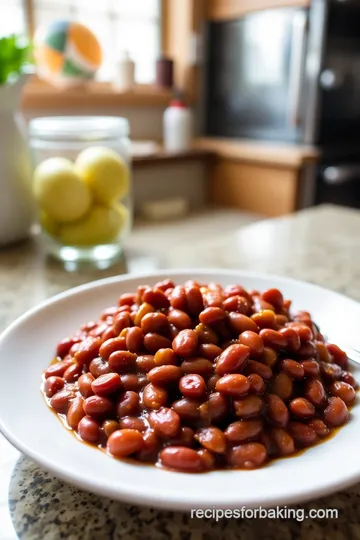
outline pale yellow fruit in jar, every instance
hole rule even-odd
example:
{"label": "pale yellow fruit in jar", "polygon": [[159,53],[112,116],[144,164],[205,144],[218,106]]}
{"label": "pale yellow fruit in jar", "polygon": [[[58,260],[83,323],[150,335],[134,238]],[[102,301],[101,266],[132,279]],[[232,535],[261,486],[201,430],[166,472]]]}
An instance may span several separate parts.
{"label": "pale yellow fruit in jar", "polygon": [[60,224],[49,217],[46,212],[42,211],[41,212],[39,218],[40,223],[45,232],[49,235],[55,237],[60,233]]}
{"label": "pale yellow fruit in jar", "polygon": [[63,223],[75,221],[84,216],[89,210],[91,203],[91,194],[89,189],[80,177],[71,161],[60,157],[53,157],[46,160],[39,164],[34,173],[33,184],[33,191],[35,198],[41,209],[47,214],[50,219]]}
{"label": "pale yellow fruit in jar", "polygon": [[80,153],[75,162],[76,169],[90,189],[96,201],[103,204],[108,204],[122,198],[128,193],[129,187],[129,170],[125,161],[118,153],[111,149],[104,147],[89,147]]}
{"label": "pale yellow fruit in jar", "polygon": [[65,245],[82,246],[90,246],[110,243],[115,240],[121,231],[126,227],[129,217],[128,210],[121,204],[108,207],[99,205],[95,205],[84,218],[75,223],[62,226],[59,236],[60,241]]}

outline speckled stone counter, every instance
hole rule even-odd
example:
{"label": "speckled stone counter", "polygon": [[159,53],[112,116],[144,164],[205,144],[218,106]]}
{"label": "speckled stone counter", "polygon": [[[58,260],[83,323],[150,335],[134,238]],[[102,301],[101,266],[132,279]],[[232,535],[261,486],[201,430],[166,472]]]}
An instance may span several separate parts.
{"label": "speckled stone counter", "polygon": [[[237,228],[220,236],[213,230],[199,241],[191,234],[176,245],[170,241],[163,250],[156,240],[129,245],[127,267],[123,264],[102,273],[88,271],[65,273],[60,266],[47,260],[39,247],[33,242],[0,252],[0,330],[19,314],[52,294],[90,280],[122,272],[126,269],[142,271],[159,267],[213,267],[240,268],[281,274],[317,283],[360,300],[360,211],[327,206],[301,212],[294,216],[259,222],[244,228]],[[126,505],[78,490],[58,480],[12,449],[0,436],[0,540],[57,540],[61,538],[72,540],[144,539],[151,540],[198,540],[227,539],[255,540],[259,539],[290,540],[296,539],[317,540],[328,538],[332,540],[345,540],[360,539],[360,485],[329,497],[298,506],[306,512],[311,508],[334,508],[339,510],[339,519],[306,519],[299,521],[292,519],[227,520],[191,519],[189,514],[166,512]],[[189,476],[189,490],[193,480]],[[3,495],[9,489],[8,498]]]}

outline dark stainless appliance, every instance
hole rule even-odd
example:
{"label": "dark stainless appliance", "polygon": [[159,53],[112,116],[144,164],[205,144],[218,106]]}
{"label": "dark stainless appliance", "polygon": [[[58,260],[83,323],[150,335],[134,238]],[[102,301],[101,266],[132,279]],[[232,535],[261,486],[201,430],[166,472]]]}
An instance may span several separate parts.
{"label": "dark stainless appliance", "polygon": [[205,131],[207,135],[219,137],[249,138],[319,145],[323,157],[316,174],[316,180],[313,184],[313,193],[308,201],[317,202],[331,201],[360,207],[360,95],[360,0],[312,0],[310,9],[294,7],[276,8],[252,13],[237,20],[210,23],[207,30],[205,101]]}

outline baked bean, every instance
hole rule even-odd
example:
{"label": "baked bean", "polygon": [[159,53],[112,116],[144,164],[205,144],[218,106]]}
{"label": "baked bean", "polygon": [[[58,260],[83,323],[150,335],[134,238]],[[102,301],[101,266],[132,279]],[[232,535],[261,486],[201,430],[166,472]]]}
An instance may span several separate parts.
{"label": "baked bean", "polygon": [[260,362],[255,361],[250,359],[245,367],[244,373],[248,375],[252,373],[259,375],[263,380],[267,381],[271,379],[273,375],[273,373],[270,367]]}
{"label": "baked bean", "polygon": [[330,353],[329,353],[326,345],[322,342],[316,342],[317,358],[320,361],[327,362],[325,363],[330,363],[331,361]]}
{"label": "baked bean", "polygon": [[147,350],[148,351],[153,354],[154,354],[160,349],[166,348],[170,348],[171,347],[171,343],[169,339],[164,336],[160,334],[154,333],[149,333],[145,335],[144,340],[144,345]]}
{"label": "baked bean", "polygon": [[315,409],[313,404],[306,398],[299,397],[294,399],[289,403],[289,407],[292,414],[298,418],[305,419],[313,417],[315,413]]}
{"label": "baked bean", "polygon": [[142,398],[144,406],[150,409],[158,409],[166,404],[168,399],[168,394],[166,390],[151,383],[144,387]]}
{"label": "baked bean", "polygon": [[315,343],[309,342],[302,344],[297,352],[297,357],[300,359],[305,359],[309,357],[316,358],[317,354],[316,348],[314,344]]}
{"label": "baked bean", "polygon": [[162,465],[168,468],[183,472],[199,472],[203,470],[203,460],[196,450],[181,446],[170,446],[172,447],[167,447],[162,450],[159,455],[160,461]]}
{"label": "baked bean", "polygon": [[[135,314],[134,319],[134,324],[137,326],[141,326],[142,319],[148,314],[153,312],[155,311],[154,307],[150,304],[145,302],[143,302]],[[131,324],[126,325],[130,327]],[[125,325],[124,328],[126,327]]]}
{"label": "baked bean", "polygon": [[214,371],[214,366],[212,362],[204,358],[191,357],[182,362],[181,366],[180,366],[182,373],[187,374],[196,374],[204,376],[212,375]]}
{"label": "baked bean", "polygon": [[144,388],[148,382],[147,377],[141,374],[138,375],[134,373],[125,373],[120,375],[121,385],[122,389],[137,392]]}
{"label": "baked bean", "polygon": [[246,363],[250,355],[250,351],[248,347],[244,345],[239,344],[235,344],[230,346],[223,351],[218,358],[216,365],[216,371],[219,375],[223,375],[236,372],[242,369]]}
{"label": "baked bean", "polygon": [[64,389],[54,394],[50,401],[51,406],[57,413],[66,414],[68,410],[69,406],[71,402],[75,397],[75,393],[73,391]]}
{"label": "baked bean", "polygon": [[273,349],[265,346],[264,351],[262,357],[262,361],[263,363],[271,368],[274,367],[277,362],[278,358],[278,353]]}
{"label": "baked bean", "polygon": [[109,339],[115,338],[117,335],[117,334],[115,330],[111,325],[102,335],[102,341],[104,342],[108,340]]}
{"label": "baked bean", "polygon": [[154,359],[154,355],[142,355],[137,357],[136,362],[136,367],[138,371],[145,373],[149,372],[152,368],[156,366]]}
{"label": "baked bean", "polygon": [[179,359],[171,348],[165,348],[163,349],[159,349],[155,354],[154,359],[154,363],[156,366],[169,365],[177,365]]}
{"label": "baked bean", "polygon": [[284,300],[282,293],[277,289],[276,288],[272,288],[263,292],[261,296],[263,300],[269,303],[274,306],[276,310],[280,310],[282,308]]}
{"label": "baked bean", "polygon": [[289,433],[285,430],[281,428],[273,428],[271,431],[271,436],[277,448],[278,452],[280,456],[287,456],[293,454],[295,451],[295,447],[294,440]]}
{"label": "baked bean", "polygon": [[67,423],[72,429],[76,430],[80,421],[85,415],[84,406],[83,408],[84,402],[84,397],[80,396],[72,400],[69,407],[67,414]]}
{"label": "baked bean", "polygon": [[143,303],[143,294],[146,289],[150,288],[149,285],[143,284],[144,285],[140,285],[137,287],[137,291],[135,299],[135,304],[140,305]]}
{"label": "baked bean", "polygon": [[226,318],[226,314],[224,310],[218,307],[208,307],[199,314],[199,318],[200,322],[206,325],[210,325],[218,322]]}
{"label": "baked bean", "polygon": [[138,327],[134,326],[136,327],[129,328],[126,337],[126,346],[129,351],[134,352],[140,352],[142,348],[144,338],[142,330]]}
{"label": "baked bean", "polygon": [[117,334],[120,334],[121,331],[126,328],[132,326],[132,320],[129,313],[126,311],[122,311],[124,312],[121,312],[117,315],[116,316],[113,323],[113,327]]}
{"label": "baked bean", "polygon": [[317,379],[310,379],[306,381],[304,389],[304,394],[306,397],[314,406],[319,407],[325,404],[326,399],[326,395],[324,387],[322,383]]}
{"label": "baked bean", "polygon": [[53,376],[59,377],[63,377],[64,374],[67,369],[74,363],[72,359],[68,359],[51,364],[45,371],[44,373],[45,379],[46,379]]}
{"label": "baked bean", "polygon": [[186,312],[188,308],[187,300],[186,296],[185,287],[181,286],[175,286],[171,294],[170,299],[170,303],[173,308],[176,309]]}
{"label": "baked bean", "polygon": [[93,444],[98,443],[101,437],[101,432],[99,424],[95,420],[88,416],[83,416],[79,422],[77,428],[79,436],[85,441]]}
{"label": "baked bean", "polygon": [[308,342],[312,340],[314,336],[311,330],[307,325],[300,322],[292,322],[287,324],[287,326],[293,328],[297,333],[302,343],[304,343]]}
{"label": "baked bean", "polygon": [[78,380],[82,372],[82,368],[83,367],[76,363],[68,367],[63,376],[64,380],[67,382],[72,383]]}
{"label": "baked bean", "polygon": [[198,420],[200,416],[199,401],[194,399],[188,398],[182,398],[172,403],[172,407],[174,411],[178,414],[182,421],[188,422],[192,422]]}
{"label": "baked bean", "polygon": [[191,428],[184,426],[176,436],[170,439],[169,440],[167,444],[173,446],[183,446],[192,447],[194,444],[194,432]]}
{"label": "baked bean", "polygon": [[173,289],[175,286],[174,282],[173,281],[169,279],[166,279],[156,283],[154,287],[156,289],[158,289],[164,292],[169,289]]}
{"label": "baked bean", "polygon": [[63,359],[69,352],[71,348],[74,344],[79,342],[81,340],[78,338],[66,338],[60,342],[57,346],[56,352],[56,356],[61,358]]}
{"label": "baked bean", "polygon": [[260,330],[260,334],[259,334],[263,341],[265,345],[271,347],[275,349],[281,349],[286,347],[287,343],[287,339],[279,332],[275,330],[268,328]]}
{"label": "baked bean", "polygon": [[65,383],[63,378],[56,376],[51,376],[45,380],[44,387],[44,391],[47,397],[49,397],[49,398],[53,396],[58,392],[63,389]]}
{"label": "baked bean", "polygon": [[228,454],[228,462],[231,467],[247,469],[253,469],[259,467],[264,464],[267,459],[267,455],[266,448],[260,443],[253,442],[251,443],[246,443],[239,446],[236,446],[231,449]]}
{"label": "baked bean", "polygon": [[120,429],[109,436],[107,443],[107,449],[109,453],[116,457],[120,458],[128,456],[136,452],[139,452],[143,447],[143,439],[142,435],[139,431],[132,429]]}
{"label": "baked bean", "polygon": [[204,422],[205,421],[209,423],[221,421],[228,413],[230,409],[229,401],[226,397],[218,392],[215,392],[209,395],[208,400],[199,407],[200,416]]}
{"label": "baked bean", "polygon": [[311,419],[308,423],[309,427],[314,430],[316,434],[319,438],[323,438],[327,437],[330,433],[329,429],[326,425],[321,419],[315,418],[316,419]]}
{"label": "baked bean", "polygon": [[274,321],[275,325],[276,323],[275,307],[271,304],[262,299],[260,295],[254,295],[253,298],[254,304],[254,308],[255,312],[266,311],[273,311],[275,316]]}
{"label": "baked bean", "polygon": [[274,394],[269,394],[267,397],[267,415],[270,421],[274,424],[279,427],[285,427],[289,421],[289,411],[284,402],[280,397]]}
{"label": "baked bean", "polygon": [[301,345],[300,337],[294,328],[287,327],[285,328],[281,328],[279,331],[282,336],[286,338],[287,342],[287,348],[290,352],[294,352],[298,351]]}
{"label": "baked bean", "polygon": [[278,330],[282,329],[282,328],[289,320],[287,316],[282,314],[276,314],[275,317],[275,323]]}
{"label": "baked bean", "polygon": [[214,453],[218,453],[222,454],[226,452],[226,439],[224,434],[219,428],[210,426],[205,428],[200,429],[195,435],[195,437],[202,446],[209,451]]}
{"label": "baked bean", "polygon": [[239,374],[229,374],[220,378],[217,382],[215,387],[216,391],[228,396],[235,397],[239,397],[244,395],[248,393],[250,388],[250,384],[247,377],[243,375]]}
{"label": "baked bean", "polygon": [[141,461],[148,462],[148,461],[152,462],[156,461],[160,442],[158,438],[152,429],[148,429],[147,431],[143,433],[143,448],[137,453],[136,457]]}
{"label": "baked bean", "polygon": [[121,418],[119,421],[119,425],[120,429],[135,429],[138,431],[143,432],[147,429],[145,421],[142,418],[133,416],[128,416]]}
{"label": "baked bean", "polygon": [[327,363],[321,362],[319,363],[320,369],[320,371],[324,378],[328,380],[329,381],[335,380],[339,380],[342,372],[341,367],[336,364],[332,363]]}
{"label": "baked bean", "polygon": [[211,392],[215,391],[215,387],[218,380],[221,378],[220,375],[216,374],[213,374],[207,381],[207,387],[210,392]]}
{"label": "baked bean", "polygon": [[120,429],[120,423],[114,420],[105,420],[102,424],[102,429],[106,437],[108,438],[111,434]]}
{"label": "baked bean", "polygon": [[203,377],[197,374],[190,374],[182,377],[179,382],[179,388],[184,397],[198,399],[203,397],[206,393],[206,385]]}
{"label": "baked bean", "polygon": [[151,305],[156,309],[164,309],[169,307],[170,303],[163,290],[153,288],[149,288],[144,291],[142,299],[144,303],[145,302]]}
{"label": "baked bean", "polygon": [[334,396],[340,397],[345,403],[345,404],[349,406],[353,404],[356,398],[356,394],[354,389],[351,385],[341,381],[334,381],[329,387],[329,392]]}
{"label": "baked bean", "polygon": [[343,371],[340,378],[341,380],[342,381],[348,384],[349,384],[355,389],[357,388],[357,384],[355,379],[353,375],[349,372],[345,371]]}
{"label": "baked bean", "polygon": [[248,377],[249,385],[250,383],[249,393],[255,394],[259,394],[260,395],[264,393],[266,389],[266,385],[265,385],[264,381],[260,375],[253,373],[251,373]]}
{"label": "baked bean", "polygon": [[209,360],[214,360],[222,353],[222,349],[218,346],[212,343],[201,343],[198,347],[198,354],[203,357]]}
{"label": "baked bean", "polygon": [[226,429],[224,433],[227,440],[231,443],[238,443],[255,439],[259,437],[262,432],[263,428],[263,423],[261,419],[250,419],[248,420],[243,420],[234,422],[230,424]]}
{"label": "baked bean", "polygon": [[136,365],[137,355],[132,352],[123,350],[119,350],[110,354],[108,361],[109,366],[111,370],[118,373],[122,373],[133,369]]}
{"label": "baked bean", "polygon": [[259,333],[259,328],[253,319],[241,313],[235,312],[230,312],[228,315],[228,319],[229,325],[231,329],[235,334],[239,335],[245,331],[252,331],[256,333]]}
{"label": "baked bean", "polygon": [[197,453],[201,460],[203,469],[207,470],[211,470],[215,468],[216,460],[215,461],[215,456],[210,452],[204,448],[203,448],[199,450],[198,449]]}
{"label": "baked bean", "polygon": [[116,414],[118,418],[122,418],[128,416],[136,415],[139,410],[139,406],[140,400],[139,396],[136,392],[127,390],[121,395],[117,401],[116,408]]}
{"label": "baked bean", "polygon": [[288,401],[292,395],[293,391],[293,384],[291,378],[287,374],[283,372],[279,372],[274,378],[271,384],[271,392],[276,395],[284,401]]}
{"label": "baked bean", "polygon": [[207,326],[206,326],[202,323],[201,323],[196,326],[194,330],[197,336],[199,345],[200,344],[206,343],[218,345],[217,344],[219,343],[219,338],[216,332],[211,328]]}
{"label": "baked bean", "polygon": [[126,340],[120,337],[116,337],[108,340],[102,343],[99,349],[99,354],[104,360],[108,360],[109,357],[113,352],[126,350]]}
{"label": "baked bean", "polygon": [[90,373],[96,378],[104,374],[111,373],[112,369],[110,367],[108,362],[103,360],[102,358],[96,358],[90,362],[89,369]]}
{"label": "baked bean", "polygon": [[103,396],[111,395],[116,392],[121,388],[121,381],[120,376],[116,373],[103,374],[92,382],[91,387],[93,391],[96,395]]}
{"label": "baked bean", "polygon": [[198,338],[196,332],[188,329],[189,330],[184,330],[180,331],[173,341],[172,346],[175,353],[182,357],[187,356],[191,356],[195,351],[197,346]]}
{"label": "baked bean", "polygon": [[264,402],[259,396],[255,395],[250,395],[241,399],[237,399],[233,401],[236,416],[243,418],[248,418],[254,416],[260,415],[264,408]]}
{"label": "baked bean", "polygon": [[221,294],[217,291],[212,290],[208,290],[203,293],[203,299],[205,308],[206,307],[217,307],[222,308],[223,306],[223,299]]}
{"label": "baked bean", "polygon": [[290,359],[285,359],[281,361],[280,366],[283,371],[292,379],[295,380],[299,380],[303,379],[305,375],[304,368],[302,365],[294,360]]}
{"label": "baked bean", "polygon": [[136,294],[130,293],[124,293],[119,297],[118,304],[120,306],[127,305],[132,306],[136,301]]}
{"label": "baked bean", "polygon": [[308,446],[312,444],[317,440],[317,436],[315,431],[308,425],[299,422],[291,421],[288,425],[288,429],[295,442],[303,446]]}
{"label": "baked bean", "polygon": [[243,297],[250,303],[252,303],[252,298],[249,292],[247,292],[244,288],[239,285],[229,285],[231,286],[226,286],[223,291],[223,294],[224,298],[230,298],[234,296],[238,296]]}
{"label": "baked bean", "polygon": [[349,412],[344,401],[340,397],[336,396],[337,397],[332,397],[328,399],[328,404],[324,411],[324,418],[326,423],[332,427],[336,427],[342,425],[346,423],[349,417]]}
{"label": "baked bean", "polygon": [[150,412],[148,419],[150,425],[154,431],[157,436],[164,438],[173,437],[180,431],[181,425],[180,416],[172,409],[164,407]]}
{"label": "baked bean", "polygon": [[144,334],[152,333],[161,334],[167,334],[169,330],[169,322],[166,316],[163,313],[154,312],[146,314],[142,319],[141,322],[141,329]]}
{"label": "baked bean", "polygon": [[249,347],[251,357],[256,358],[261,357],[264,351],[264,346],[263,342],[261,338],[257,333],[250,331],[246,331],[239,335],[239,343],[248,347]]}
{"label": "baked bean", "polygon": [[[81,343],[81,341],[79,342],[74,343],[70,349],[69,354],[70,357],[74,357],[75,354],[79,348]],[[87,334],[84,334],[80,337],[84,340]],[[64,361],[66,358],[65,356]]]}
{"label": "baked bean", "polygon": [[344,370],[348,369],[348,358],[346,353],[335,344],[327,344],[327,349],[331,356],[334,362],[337,364]]}
{"label": "baked bean", "polygon": [[190,285],[185,288],[186,299],[187,303],[188,311],[191,315],[198,315],[204,308],[204,304],[202,295],[198,286],[194,285]]}
{"label": "baked bean", "polygon": [[113,414],[114,410],[114,403],[110,399],[100,396],[93,395],[85,399],[83,406],[85,414],[95,419]]}
{"label": "baked bean", "polygon": [[276,326],[276,317],[274,311],[270,309],[263,309],[255,313],[251,316],[251,319],[256,325],[259,329],[274,329]]}
{"label": "baked bean", "polygon": [[177,328],[180,330],[188,329],[190,328],[192,324],[191,319],[188,314],[184,311],[177,309],[171,309],[168,314],[167,320]]}
{"label": "baked bean", "polygon": [[171,365],[161,365],[163,366],[158,366],[152,369],[147,375],[147,379],[152,383],[156,385],[163,386],[167,386],[178,381],[181,377],[182,373],[181,369],[177,366]]}
{"label": "baked bean", "polygon": [[304,370],[304,373],[305,377],[316,377],[320,374],[320,370],[319,365],[317,361],[313,359],[305,359],[307,360],[302,360],[299,362],[302,366]]}
{"label": "baked bean", "polygon": [[241,313],[245,315],[249,314],[251,310],[251,306],[249,301],[245,298],[238,295],[235,295],[228,298],[223,301],[223,309],[229,312],[234,312]]}

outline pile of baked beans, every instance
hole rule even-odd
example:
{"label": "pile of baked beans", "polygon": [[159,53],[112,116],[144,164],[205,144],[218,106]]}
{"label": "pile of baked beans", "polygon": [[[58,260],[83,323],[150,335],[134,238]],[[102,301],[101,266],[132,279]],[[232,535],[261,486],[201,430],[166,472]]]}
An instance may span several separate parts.
{"label": "pile of baked beans", "polygon": [[356,382],[348,369],[348,357],[337,345],[327,343],[307,311],[290,315],[290,303],[275,287],[264,292],[248,291],[238,285],[223,287],[217,283],[201,284],[191,280],[180,286],[166,279],[153,286],[139,286],[136,292],[121,295],[116,305],[103,311],[98,321],[85,324],[71,337],[60,342],[57,347],[56,359],[44,373],[42,388],[50,406],[80,439],[104,449],[112,456],[118,458],[128,457],[183,472],[201,472],[222,468],[256,469],[274,458],[289,456],[326,438],[349,419],[349,408],[355,401]]}

